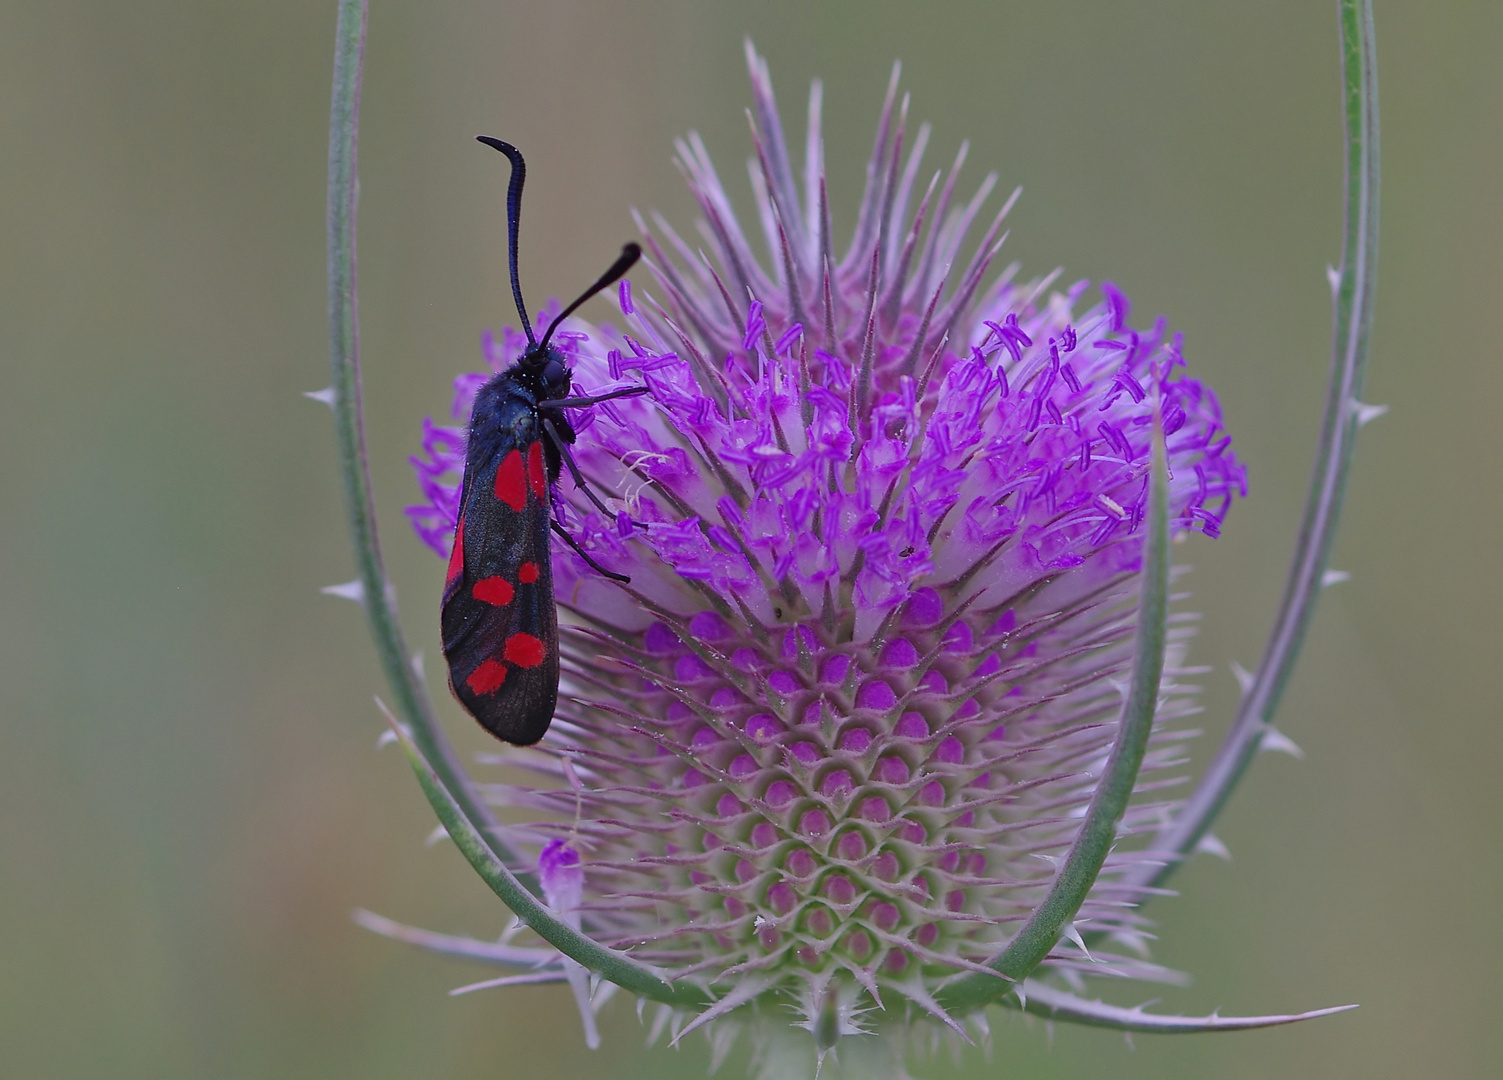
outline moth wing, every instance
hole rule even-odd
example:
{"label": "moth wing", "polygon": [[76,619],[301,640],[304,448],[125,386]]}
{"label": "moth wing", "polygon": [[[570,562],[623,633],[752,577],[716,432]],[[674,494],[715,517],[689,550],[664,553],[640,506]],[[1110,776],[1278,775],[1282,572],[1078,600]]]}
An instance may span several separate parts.
{"label": "moth wing", "polygon": [[461,499],[461,513],[445,586],[441,612],[442,639],[452,693],[491,734],[514,745],[532,745],[545,735],[556,707],[559,673],[557,620],[550,560],[550,505],[540,440],[504,447],[489,460],[467,468]]}

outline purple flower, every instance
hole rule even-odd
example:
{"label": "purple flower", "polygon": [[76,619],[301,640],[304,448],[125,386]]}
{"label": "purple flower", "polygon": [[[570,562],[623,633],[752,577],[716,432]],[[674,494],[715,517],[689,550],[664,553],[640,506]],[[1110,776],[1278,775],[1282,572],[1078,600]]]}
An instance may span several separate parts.
{"label": "purple flower", "polygon": [[[653,283],[620,284],[621,325],[595,327],[574,319],[556,337],[581,395],[642,383],[652,392],[575,412],[577,463],[616,513],[604,517],[567,478],[558,487],[570,533],[604,567],[631,577],[629,586],[602,577],[560,542],[552,550],[565,670],[551,736],[506,760],[531,768],[536,784],[491,789],[539,860],[545,896],[597,940],[710,990],[721,1003],[694,1021],[780,1016],[779,1007],[732,1012],[748,1002],[792,1006],[802,1027],[852,1034],[908,1012],[956,1027],[934,998],[947,979],[981,969],[1039,903],[1073,837],[1116,728],[1132,646],[1155,409],[1166,433],[1174,527],[1215,536],[1245,482],[1211,390],[1187,375],[1180,339],[1163,320],[1135,329],[1125,294],[1109,282],[1066,286],[994,269],[1012,196],[963,256],[996,176],[966,202],[956,192],[964,147],[949,170],[920,178],[928,125],[911,140],[894,70],[850,244],[837,255],[825,195],[816,82],[804,175],[794,174],[764,61],[748,49],[755,103],[755,248],[696,135],[677,149],[704,218],[702,251],[657,217],[642,225]],[[1114,884],[1133,863],[1131,842],[1166,815],[1164,770],[1180,763],[1173,723],[1193,711],[1192,687],[1178,684],[1189,627],[1174,621],[1154,740],[1114,854],[1075,921],[1115,936],[1092,949],[1063,940],[1038,973],[1076,983],[1083,974],[1157,978],[1166,973],[1112,944],[1141,945],[1143,922]],[[416,466],[423,502],[407,510],[421,538],[445,556],[454,531],[464,431],[428,422]],[[515,361],[526,341],[513,331],[484,345],[492,373]],[[456,379],[454,415],[464,418],[484,374]]]}

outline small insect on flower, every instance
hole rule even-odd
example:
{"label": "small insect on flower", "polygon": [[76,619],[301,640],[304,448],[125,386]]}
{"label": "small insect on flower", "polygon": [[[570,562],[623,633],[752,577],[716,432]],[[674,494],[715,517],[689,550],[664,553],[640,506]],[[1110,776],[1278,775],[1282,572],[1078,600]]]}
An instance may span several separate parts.
{"label": "small insect on flower", "polygon": [[513,167],[507,197],[510,281],[528,346],[517,361],[485,384],[476,395],[469,426],[458,520],[442,598],[441,631],[452,691],[464,707],[493,735],[515,745],[533,745],[545,735],[556,708],[559,678],[559,641],[549,549],[549,529],[568,542],[595,571],[623,583],[630,579],[603,569],[583,552],[555,518],[553,490],[566,463],[576,484],[604,511],[576,467],[568,448],[577,438],[564,409],[647,392],[647,387],[624,388],[593,396],[570,397],[571,374],[560,351],[549,343],[561,322],[587,300],[622,277],[640,257],[641,247],[631,242],[604,275],[553,320],[540,340],[535,338],[521,294],[518,272],[518,226],[526,166],[519,150],[504,141],[482,136],[478,140],[506,154]]}

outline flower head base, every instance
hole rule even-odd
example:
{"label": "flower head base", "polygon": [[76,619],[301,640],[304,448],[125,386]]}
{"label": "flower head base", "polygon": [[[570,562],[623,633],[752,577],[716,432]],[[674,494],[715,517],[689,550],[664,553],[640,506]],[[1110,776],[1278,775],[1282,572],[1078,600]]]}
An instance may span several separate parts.
{"label": "flower head base", "polygon": [[[542,852],[545,890],[564,892],[590,936],[708,989],[718,1003],[682,1031],[758,1000],[792,1005],[820,1048],[905,1010],[960,1028],[935,999],[947,979],[983,969],[1040,902],[1076,832],[1117,725],[1131,649],[1154,417],[1161,417],[1171,474],[1170,515],[1177,528],[1215,534],[1244,482],[1211,391],[1186,375],[1178,334],[1130,326],[1128,299],[1108,282],[1089,305],[1087,283],[1019,282],[1015,265],[993,276],[1009,198],[967,259],[961,252],[996,178],[963,205],[954,198],[963,152],[919,192],[926,125],[907,151],[907,104],[890,85],[850,248],[836,258],[824,185],[816,83],[802,185],[793,173],[764,61],[748,49],[755,98],[752,179],[767,259],[756,256],[698,138],[679,144],[680,163],[703,210],[706,251],[694,249],[659,218],[644,227],[655,289],[620,285],[621,327],[570,326],[555,337],[583,394],[644,382],[652,393],[579,411],[574,455],[589,482],[617,499],[609,520],[567,481],[557,491],[569,532],[604,567],[631,577],[627,586],[602,577],[561,543],[553,549],[565,671],[553,736],[508,758],[541,776],[542,786],[494,788],[498,803],[526,813],[514,835]],[[428,423],[417,469],[426,502],[409,511],[421,536],[443,554],[454,529],[464,433]],[[1161,691],[1157,734],[1123,835],[1157,822],[1165,809],[1147,792],[1176,755],[1169,724],[1193,710],[1188,688],[1175,684],[1177,643]],[[1139,942],[1139,920],[1111,883],[1133,859],[1121,852],[1110,860],[1076,921]],[[1044,964],[1053,972],[1161,977],[1156,966],[1064,941]],[[513,331],[485,346],[492,372],[513,361],[526,343]],[[455,415],[464,415],[483,375],[457,380]]]}

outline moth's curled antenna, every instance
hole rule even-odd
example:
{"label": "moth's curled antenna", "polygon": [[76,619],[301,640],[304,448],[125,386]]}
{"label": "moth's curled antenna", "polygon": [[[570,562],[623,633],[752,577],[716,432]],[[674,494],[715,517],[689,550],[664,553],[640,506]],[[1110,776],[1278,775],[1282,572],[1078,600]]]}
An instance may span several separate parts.
{"label": "moth's curled antenna", "polygon": [[511,174],[507,195],[507,203],[510,279],[516,308],[529,345],[536,343],[520,287],[518,265],[518,241],[521,198],[526,175],[525,161],[516,147],[504,141],[488,136],[476,136],[478,141],[503,153],[511,162]]}
{"label": "moth's curled antenna", "polygon": [[622,253],[606,272],[580,296],[559,314],[548,327],[541,341],[541,347],[546,348],[553,334],[562,321],[588,300],[624,276],[640,257],[642,252],[640,246],[634,242],[629,242],[623,246]]}

